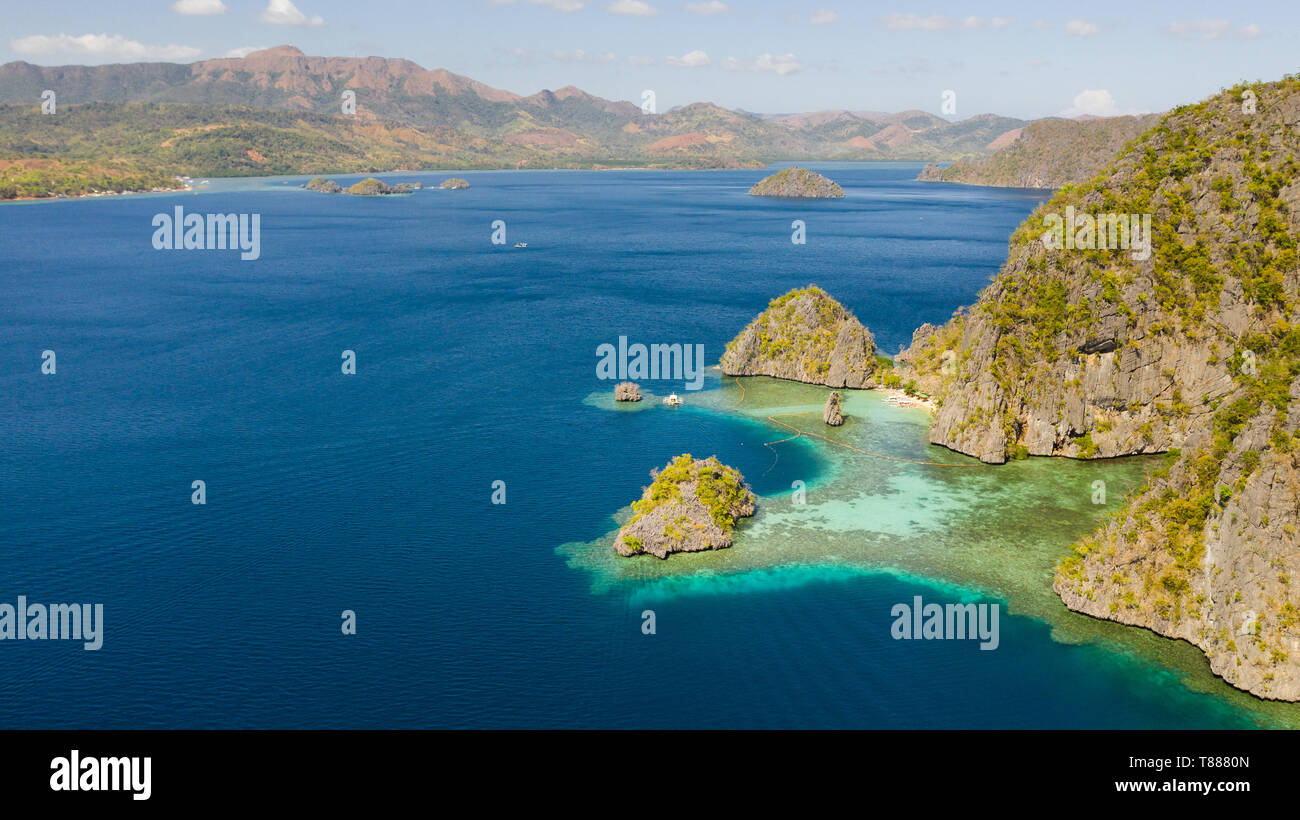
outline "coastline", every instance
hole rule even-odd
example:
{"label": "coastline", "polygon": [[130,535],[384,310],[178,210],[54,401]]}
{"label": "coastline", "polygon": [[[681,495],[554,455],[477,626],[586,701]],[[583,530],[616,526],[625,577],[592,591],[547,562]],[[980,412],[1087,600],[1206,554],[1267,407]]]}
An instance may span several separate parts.
{"label": "coastline", "polygon": [[[1102,476],[1113,488],[1135,487],[1153,464],[1149,455],[1096,462],[1044,458],[956,471],[848,454],[836,444],[852,444],[901,456],[922,454],[931,447],[924,434],[929,422],[893,403],[887,398],[907,395],[899,388],[844,390],[846,414],[860,423],[827,430],[828,441],[797,437],[823,465],[820,480],[808,483],[806,504],[794,507],[786,490],[759,492],[757,514],[737,528],[734,546],[724,550],[676,554],[666,561],[640,561],[614,557],[611,545],[618,526],[595,538],[561,543],[554,549],[570,567],[588,576],[593,594],[620,594],[649,602],[704,595],[758,593],[800,584],[824,576],[890,578],[942,590],[959,598],[1001,601],[1008,615],[1025,616],[1047,629],[1052,644],[1083,647],[1132,674],[1168,679],[1181,697],[1207,696],[1259,727],[1300,727],[1294,702],[1264,700],[1231,685],[1212,672],[1202,653],[1189,643],[1066,609],[1043,579],[1077,536],[1091,529],[1107,511],[1073,490]],[[694,409],[722,418],[757,422],[773,412],[815,417],[825,386],[761,377],[747,377],[748,400],[738,403],[738,388],[726,383],[697,395]],[[774,450],[773,469],[781,470],[786,439],[765,433],[756,443]],[[630,506],[611,512],[610,522],[620,526]],[[749,449],[752,435],[742,432],[738,445]],[[1007,528],[1007,518],[1015,518],[1021,526]]]}

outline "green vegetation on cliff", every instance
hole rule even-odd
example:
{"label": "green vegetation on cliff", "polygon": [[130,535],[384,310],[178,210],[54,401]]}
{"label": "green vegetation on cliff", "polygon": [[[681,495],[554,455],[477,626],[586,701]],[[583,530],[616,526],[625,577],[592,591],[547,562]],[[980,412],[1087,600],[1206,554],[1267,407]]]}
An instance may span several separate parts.
{"label": "green vegetation on cliff", "polygon": [[[942,329],[925,330],[900,360],[944,391],[931,439],[995,462],[1024,452],[1089,458],[1166,451],[1169,460],[1058,567],[1055,588],[1070,608],[1188,640],[1206,652],[1213,670],[1233,684],[1265,697],[1300,700],[1300,622],[1292,579],[1300,568],[1300,441],[1300,267],[1296,264],[1300,225],[1300,79],[1289,76],[1278,82],[1240,85],[1199,103],[1174,109],[1127,146],[1111,166],[1087,181],[1063,187],[1012,235],[1007,263],[970,312]],[[1087,247],[1102,235],[1105,214],[1150,219],[1150,247]],[[1069,213],[1089,217],[1070,227],[1081,246],[1064,248],[1043,242],[1045,226]],[[946,378],[936,371],[943,360],[953,364]]]}
{"label": "green vegetation on cliff", "polygon": [[770,301],[767,308],[726,345],[720,364],[727,375],[762,375],[830,386],[862,388],[871,386],[878,367],[873,337],[857,318],[820,287],[811,285],[793,290]]}
{"label": "green vegetation on cliff", "polygon": [[1024,127],[1016,139],[990,155],[963,159],[943,169],[928,166],[919,179],[990,186],[1051,189],[1090,179],[1110,164],[1126,144],[1157,121],[1160,115],[1140,115],[1078,120],[1052,118],[1033,122]]}
{"label": "green vegetation on cliff", "polygon": [[662,559],[673,553],[729,548],[738,518],[752,515],[755,510],[755,497],[738,471],[721,463],[717,458],[695,459],[689,454],[683,454],[655,473],[653,483],[644,489],[642,497],[632,505],[633,515],[620,529],[614,540],[614,549],[622,556],[650,554]]}

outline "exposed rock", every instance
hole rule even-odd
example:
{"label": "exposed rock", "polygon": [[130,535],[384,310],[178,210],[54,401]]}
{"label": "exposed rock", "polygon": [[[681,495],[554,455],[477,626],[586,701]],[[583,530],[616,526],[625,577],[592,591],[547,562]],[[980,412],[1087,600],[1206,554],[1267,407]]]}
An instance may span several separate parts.
{"label": "exposed rock", "polygon": [[643,397],[639,390],[639,385],[632,382],[621,382],[615,386],[615,400],[621,402],[637,402],[641,401]]}
{"label": "exposed rock", "polygon": [[423,187],[421,183],[400,183],[394,186],[389,186],[376,178],[367,178],[347,188],[346,193],[358,196],[372,196],[402,194],[406,194]]}
{"label": "exposed rock", "polygon": [[835,387],[865,388],[876,386],[873,377],[877,367],[874,338],[855,316],[819,287],[810,285],[790,292],[771,301],[767,309],[748,324],[727,346],[720,362],[722,371],[728,375],[761,375]]}
{"label": "exposed rock", "polygon": [[[940,406],[931,426],[931,441],[994,463],[1029,454],[1094,458],[1169,451],[1172,462],[1058,568],[1054,587],[1070,608],[1188,640],[1205,651],[1216,674],[1258,696],[1300,701],[1300,596],[1293,578],[1300,569],[1300,275],[1295,255],[1300,236],[1300,146],[1291,138],[1300,122],[1300,78],[1248,86],[1260,101],[1257,113],[1242,112],[1243,85],[1167,115],[1092,182],[1059,192],[1012,236],[1007,263],[973,308],[940,327],[920,332],[895,362],[915,379],[935,383]],[[1154,237],[1149,256],[1124,250],[1049,248],[1042,240],[1049,215],[1061,216],[1076,214],[1150,214]]]}
{"label": "exposed rock", "polygon": [[301,186],[309,190],[326,193],[339,193],[343,191],[342,187],[332,180],[329,180],[322,177],[317,177]]}
{"label": "exposed rock", "polygon": [[791,198],[840,198],[845,196],[843,189],[836,183],[819,174],[797,167],[791,167],[771,175],[754,185],[749,191],[749,195],[756,196]]}
{"label": "exposed rock", "polygon": [[[1266,698],[1300,701],[1300,598],[1294,588],[1300,573],[1300,555],[1295,534],[1300,528],[1300,445],[1293,433],[1300,428],[1300,381],[1292,382],[1285,437],[1276,437],[1272,412],[1257,414],[1247,422],[1220,463],[1210,468],[1205,456],[1214,457],[1214,436],[1201,428],[1184,448],[1190,454],[1173,464],[1167,477],[1157,476],[1120,517],[1076,547],[1076,556],[1062,563],[1053,586],[1069,608],[1189,641],[1207,653],[1212,671],[1234,685]],[[1185,527],[1171,527],[1169,516],[1160,514],[1172,497],[1183,518],[1203,504],[1209,513]],[[1211,469],[1208,481],[1197,479],[1199,469]]]}
{"label": "exposed rock", "polygon": [[673,552],[692,552],[730,547],[737,518],[754,515],[755,497],[739,472],[719,462],[716,457],[694,460],[690,454],[683,454],[654,474],[654,482],[644,490],[642,498],[633,504],[633,516],[618,532],[614,541],[614,549],[623,557],[647,554],[663,559]]}
{"label": "exposed rock", "polygon": [[459,178],[450,178],[443,181],[439,187],[445,190],[452,190],[467,189],[471,186],[466,180]]}
{"label": "exposed rock", "polygon": [[943,166],[936,162],[929,162],[924,167],[916,179],[920,181],[925,181],[936,182],[943,181]]}
{"label": "exposed rock", "polygon": [[841,409],[841,394],[837,391],[832,391],[825,405],[823,416],[826,424],[832,426],[839,426],[844,423],[844,419]]}

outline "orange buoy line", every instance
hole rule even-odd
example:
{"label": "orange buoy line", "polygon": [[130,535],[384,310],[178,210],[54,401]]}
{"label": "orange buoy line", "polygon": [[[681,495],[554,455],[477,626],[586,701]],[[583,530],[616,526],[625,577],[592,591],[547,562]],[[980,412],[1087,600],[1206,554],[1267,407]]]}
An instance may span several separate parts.
{"label": "orange buoy line", "polygon": [[[779,420],[777,416],[768,415],[767,420],[794,431],[794,435],[782,439],[763,443],[769,447],[795,439],[802,435],[814,437],[836,446],[842,447],[864,455],[898,462],[928,466],[970,468],[983,466],[979,464],[939,462],[909,459],[865,450],[831,439],[819,434],[802,430],[790,424]],[[738,407],[745,399],[745,389],[739,378],[735,379],[742,392],[741,399],[733,407]],[[792,413],[783,415],[800,415]]]}

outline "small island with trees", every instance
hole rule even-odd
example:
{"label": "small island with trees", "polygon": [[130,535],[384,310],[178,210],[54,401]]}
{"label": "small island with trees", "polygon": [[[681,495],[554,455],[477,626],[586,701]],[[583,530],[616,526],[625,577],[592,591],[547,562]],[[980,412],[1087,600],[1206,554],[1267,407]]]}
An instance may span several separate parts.
{"label": "small island with trees", "polygon": [[748,192],[751,196],[786,198],[844,198],[845,194],[841,186],[824,176],[800,167],[790,167],[769,176],[754,185]]}
{"label": "small island with trees", "polygon": [[730,547],[737,519],[754,515],[755,496],[739,471],[722,463],[714,456],[704,459],[695,459],[689,454],[682,454],[658,472],[652,471],[654,482],[645,488],[641,499],[633,503],[633,516],[618,532],[614,540],[614,549],[621,556],[652,555],[665,560],[670,553],[703,551]]}

